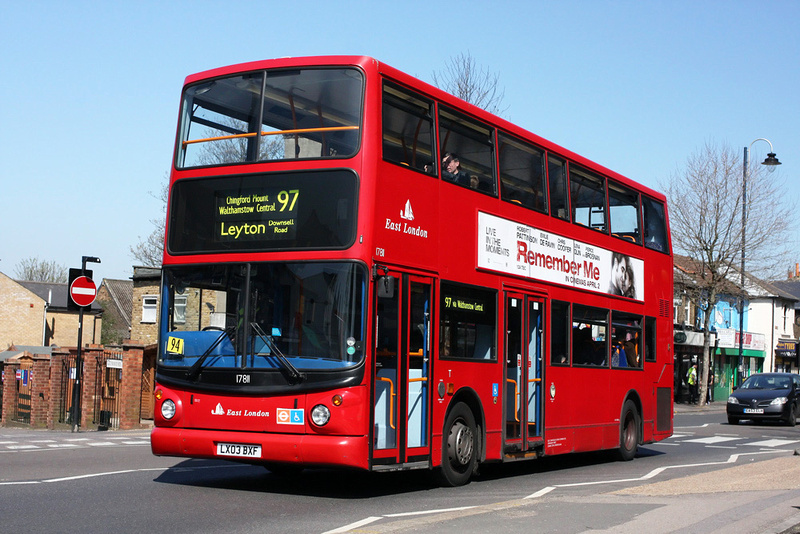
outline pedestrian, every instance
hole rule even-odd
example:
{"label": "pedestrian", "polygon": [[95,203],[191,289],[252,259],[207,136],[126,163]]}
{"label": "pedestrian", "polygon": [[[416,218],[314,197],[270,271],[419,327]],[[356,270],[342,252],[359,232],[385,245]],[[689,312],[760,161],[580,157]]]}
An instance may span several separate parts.
{"label": "pedestrian", "polygon": [[714,387],[714,374],[713,369],[710,369],[708,378],[707,387],[708,387],[706,401],[707,405],[714,401],[713,395]]}
{"label": "pedestrian", "polygon": [[690,392],[690,404],[698,404],[698,384],[697,365],[695,362],[690,368],[687,373],[687,382],[689,386]]}

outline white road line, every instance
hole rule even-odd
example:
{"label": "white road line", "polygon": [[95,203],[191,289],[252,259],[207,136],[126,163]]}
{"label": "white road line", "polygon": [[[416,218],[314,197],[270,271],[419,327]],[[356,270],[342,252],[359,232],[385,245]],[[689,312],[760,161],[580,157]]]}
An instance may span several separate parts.
{"label": "white road line", "polygon": [[745,443],[745,445],[753,446],[766,447],[781,447],[795,443],[798,443],[800,440],[773,439],[762,441],[749,443]]}
{"label": "white road line", "polygon": [[335,529],[324,532],[323,534],[337,534],[344,533],[379,520],[382,517],[368,517],[361,520]]}
{"label": "white road line", "polygon": [[696,443],[709,444],[707,445],[722,443],[730,441],[740,440],[743,438],[735,437],[731,437],[714,435],[709,437],[684,440],[684,443]]}
{"label": "white road line", "polygon": [[[540,497],[558,488],[566,488],[640,481],[648,480],[657,476],[668,469],[676,469],[689,468],[713,465],[720,465],[736,463],[742,456],[780,453],[781,452],[793,452],[787,450],[773,449],[756,452],[733,454],[725,461],[706,462],[694,464],[685,464],[661,467],[654,469],[642,476],[630,478],[554,485],[546,487],[524,498],[529,499]],[[388,514],[378,517],[372,516],[321,534],[342,534],[367,524],[369,524],[384,518],[419,515],[433,513],[445,512],[451,510],[478,508],[479,506],[462,507],[446,510],[418,511],[399,514]]]}
{"label": "white road line", "polygon": [[408,512],[392,514],[387,514],[382,517],[401,517],[423,515],[439,513],[444,513],[448,512],[465,510],[469,509],[476,508],[476,506],[466,506],[464,507],[460,507],[443,509],[439,509],[419,511]]}

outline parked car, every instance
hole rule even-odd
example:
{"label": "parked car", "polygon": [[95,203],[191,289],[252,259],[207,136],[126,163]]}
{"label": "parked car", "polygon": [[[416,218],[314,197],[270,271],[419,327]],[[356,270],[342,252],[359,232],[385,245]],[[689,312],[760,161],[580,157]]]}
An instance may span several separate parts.
{"label": "parked car", "polygon": [[800,375],[789,373],[760,373],[749,377],[728,398],[726,409],[729,424],[737,424],[744,419],[756,421],[782,421],[791,426],[795,426],[798,412],[800,385]]}

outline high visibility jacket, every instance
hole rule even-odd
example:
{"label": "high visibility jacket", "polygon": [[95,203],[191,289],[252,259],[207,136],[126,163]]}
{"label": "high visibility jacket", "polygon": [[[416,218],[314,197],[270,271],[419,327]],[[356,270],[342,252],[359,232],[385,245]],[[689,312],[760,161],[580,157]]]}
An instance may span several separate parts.
{"label": "high visibility jacket", "polygon": [[687,376],[687,381],[690,385],[694,385],[696,383],[697,379],[697,373],[696,369],[693,367],[688,371]]}

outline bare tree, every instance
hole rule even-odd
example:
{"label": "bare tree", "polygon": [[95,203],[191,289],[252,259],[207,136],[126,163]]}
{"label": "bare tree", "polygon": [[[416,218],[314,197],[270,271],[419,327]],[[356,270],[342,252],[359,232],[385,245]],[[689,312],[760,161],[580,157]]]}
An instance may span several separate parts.
{"label": "bare tree", "polygon": [[130,247],[130,251],[133,258],[142,266],[155,267],[161,266],[163,255],[163,247],[165,234],[166,210],[168,198],[169,177],[167,173],[160,192],[158,196],[151,192],[150,194],[159,199],[162,203],[164,216],[150,220],[154,227],[154,229],[146,238],[142,239],[135,245]]}
{"label": "bare tree", "polygon": [[[743,160],[733,148],[708,144],[688,158],[685,169],[673,175],[668,182],[662,185],[670,202],[670,221],[674,251],[687,256],[695,283],[686,287],[688,297],[702,310],[712,310],[721,295],[739,292],[744,296],[744,288],[739,287],[740,261],[743,245],[746,252],[747,271],[761,278],[769,278],[780,273],[787,263],[788,253],[788,233],[793,207],[786,204],[782,180],[775,178],[756,162],[748,171],[747,194],[747,229],[743,244],[742,227],[742,186]],[[705,399],[709,369],[710,323],[711,313],[704,313],[704,340],[700,379],[700,399]]]}
{"label": "bare tree", "polygon": [[477,65],[475,60],[468,51],[450,58],[445,65],[443,70],[433,73],[433,81],[436,86],[462,99],[487,111],[498,115],[508,109],[501,107],[504,96],[504,90],[498,88],[499,75]]}
{"label": "bare tree", "polygon": [[25,281],[60,283],[68,283],[68,268],[53,261],[41,260],[37,257],[31,257],[22,260],[14,267],[14,275],[17,279]]}

